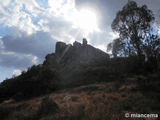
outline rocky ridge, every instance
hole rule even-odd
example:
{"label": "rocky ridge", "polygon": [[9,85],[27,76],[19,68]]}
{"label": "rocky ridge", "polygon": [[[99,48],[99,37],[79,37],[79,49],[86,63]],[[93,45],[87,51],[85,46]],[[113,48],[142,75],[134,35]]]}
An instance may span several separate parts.
{"label": "rocky ridge", "polygon": [[48,66],[52,66],[56,67],[58,65],[62,63],[69,63],[78,59],[83,61],[86,60],[92,59],[95,58],[104,57],[108,57],[109,59],[109,55],[108,54],[104,52],[99,49],[87,44],[87,40],[84,38],[83,37],[83,42],[82,44],[76,41],[72,44],[74,45],[69,44],[67,45],[66,43],[62,42],[57,42],[56,45],[55,53],[48,54],[45,58],[45,60],[43,64],[44,65]]}

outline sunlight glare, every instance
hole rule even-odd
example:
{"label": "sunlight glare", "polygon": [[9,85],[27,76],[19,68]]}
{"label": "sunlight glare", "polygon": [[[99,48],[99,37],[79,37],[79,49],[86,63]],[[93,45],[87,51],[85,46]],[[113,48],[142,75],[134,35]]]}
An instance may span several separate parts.
{"label": "sunlight glare", "polygon": [[74,27],[78,27],[85,30],[86,31],[90,33],[91,32],[95,31],[99,31],[99,30],[97,26],[97,20],[96,16],[92,11],[86,10],[82,10],[78,12],[75,12],[72,18],[72,21],[74,25]]}

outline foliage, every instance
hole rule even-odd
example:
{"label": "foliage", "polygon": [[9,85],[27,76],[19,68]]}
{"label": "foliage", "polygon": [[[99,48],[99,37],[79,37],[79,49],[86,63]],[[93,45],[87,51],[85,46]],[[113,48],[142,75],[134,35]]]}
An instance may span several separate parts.
{"label": "foliage", "polygon": [[145,38],[146,34],[150,32],[151,25],[153,24],[154,20],[155,19],[153,14],[151,10],[148,9],[146,5],[141,6],[143,7],[138,7],[136,2],[132,1],[129,1],[123,8],[122,10],[118,11],[117,15],[116,16],[111,25],[113,31],[118,32],[121,40],[129,39],[131,45],[135,48],[139,58],[141,60],[142,55],[141,46],[142,48],[143,39]]}
{"label": "foliage", "polygon": [[[126,75],[122,80],[114,82],[109,82],[105,84],[103,83],[98,83],[89,85],[85,85],[67,90],[59,92],[60,91],[56,92],[46,95],[57,103],[59,107],[59,111],[53,112],[54,108],[50,110],[51,114],[43,112],[41,119],[38,113],[40,107],[43,100],[46,96],[42,96],[29,100],[13,103],[15,104],[9,103],[0,103],[0,115],[2,112],[2,119],[5,118],[8,120],[18,119],[27,120],[36,120],[40,119],[53,120],[63,120],[61,119],[70,120],[74,119],[89,120],[95,120],[110,119],[115,120],[120,119],[125,119],[125,113],[134,114],[136,110],[138,113],[157,114],[159,113],[160,102],[159,101],[159,92],[156,94],[150,90],[151,94],[149,94],[149,90],[139,89],[138,80],[140,77],[144,80],[145,76]],[[150,76],[150,79],[155,78],[154,81],[159,81],[158,76]],[[70,95],[70,98],[66,99],[66,93]],[[91,90],[89,95],[87,94],[87,90]],[[119,87],[115,89],[117,83]],[[149,82],[150,85],[156,84]],[[158,88],[159,83],[156,87]]]}
{"label": "foliage", "polygon": [[160,29],[160,8],[157,12],[156,17],[156,25],[159,31]]}
{"label": "foliage", "polygon": [[145,35],[144,33],[148,33],[151,26],[151,22],[152,24],[154,20],[155,19],[153,14],[151,10],[148,9],[146,5],[141,6],[143,7],[138,7],[136,3],[137,2],[131,1],[125,5],[121,11],[118,11],[118,12],[115,19],[113,21],[111,26],[113,30],[113,31],[121,33],[120,34],[120,38],[125,39],[129,39],[133,42],[131,43],[136,45],[134,46],[137,48],[141,41],[142,40],[140,39],[145,37]]}
{"label": "foliage", "polygon": [[97,82],[108,82],[118,80],[119,77],[123,74],[136,74],[140,73],[138,67],[139,69],[139,62],[137,58],[135,57],[127,57],[129,58],[120,57],[108,59],[108,58],[103,57],[101,58],[93,59],[86,61],[74,61],[68,64],[63,65],[59,65],[58,69],[54,69],[54,67],[44,66],[38,65],[34,65],[27,70],[27,72],[23,71],[21,75],[7,80],[3,81],[0,86],[0,93],[2,97],[3,95],[2,101],[5,99],[10,99],[8,98],[12,97],[16,100],[17,99],[22,100],[30,98],[44,94],[47,94],[58,89],[60,89],[64,87],[74,87],[76,86],[89,84]]}
{"label": "foliage", "polygon": [[[52,91],[56,91],[54,90],[58,89],[56,85],[55,84],[56,81],[58,81],[57,73],[56,70],[48,68],[43,66],[43,67],[39,65],[34,65],[30,68],[27,68],[29,69],[25,72],[24,70],[21,75],[7,80],[4,80],[0,85],[0,95],[3,96],[2,101],[5,97],[5,99],[9,98],[13,96],[13,98],[18,99],[27,99],[32,97],[41,95],[42,94],[50,93]],[[21,98],[19,98],[19,97],[21,93]]]}
{"label": "foliage", "polygon": [[24,99],[24,95],[20,92],[19,92],[15,94],[12,98],[17,101],[20,101]]}
{"label": "foliage", "polygon": [[[153,25],[155,18],[155,17],[151,10],[150,11],[146,5],[139,7],[138,7],[136,2],[134,1],[129,1],[121,10],[117,12],[116,16],[111,25],[112,30],[115,32],[119,33],[119,38],[108,44],[108,51],[112,51],[113,56],[115,57],[120,56],[124,57],[137,56],[139,59],[140,66],[141,72],[145,73],[144,62],[146,61],[154,71],[157,71],[158,62],[160,50],[160,40],[158,36],[155,32],[156,28]],[[154,65],[150,65],[153,64],[154,62]]]}
{"label": "foliage", "polygon": [[129,40],[122,40],[119,38],[115,39],[114,38],[113,42],[110,42],[107,46],[107,50],[108,52],[111,51],[113,55],[113,57],[123,57],[134,56],[135,54],[135,50],[133,46],[131,45]]}

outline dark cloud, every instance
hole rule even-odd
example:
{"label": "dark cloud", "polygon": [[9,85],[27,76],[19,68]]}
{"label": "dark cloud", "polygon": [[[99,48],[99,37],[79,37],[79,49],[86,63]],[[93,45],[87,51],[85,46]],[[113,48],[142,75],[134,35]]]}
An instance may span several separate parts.
{"label": "dark cloud", "polygon": [[3,43],[0,37],[0,52],[2,50],[4,46],[3,47]]}
{"label": "dark cloud", "polygon": [[2,38],[3,44],[5,48],[5,51],[10,51],[18,53],[30,54],[35,55],[40,58],[45,56],[44,55],[48,52],[53,52],[54,50],[54,45],[56,41],[52,39],[52,38],[49,34],[45,32],[40,32],[40,31],[36,33],[31,35],[25,35],[19,36],[9,35],[5,36]]}
{"label": "dark cloud", "polygon": [[0,51],[1,56],[0,61],[0,65],[3,66],[19,68],[26,68],[26,66],[30,66],[33,64],[38,63],[42,63],[44,60],[45,56],[49,53],[53,53],[55,50],[55,46],[56,40],[53,39],[49,34],[45,32],[40,31],[30,35],[24,34],[18,35],[20,36],[9,35],[2,37],[1,44],[3,43],[3,48],[0,47],[1,49],[1,53]]}
{"label": "dark cloud", "polygon": [[35,56],[31,55],[21,54],[9,53],[3,54],[5,53],[1,54],[0,53],[1,57],[0,62],[0,66],[5,67],[11,68],[26,69],[28,67],[32,66],[34,63]]}

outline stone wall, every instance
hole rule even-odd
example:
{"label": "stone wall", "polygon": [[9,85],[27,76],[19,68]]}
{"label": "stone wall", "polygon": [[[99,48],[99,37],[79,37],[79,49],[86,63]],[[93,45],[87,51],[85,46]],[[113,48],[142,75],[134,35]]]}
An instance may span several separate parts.
{"label": "stone wall", "polygon": [[66,43],[61,42],[57,42],[56,44],[56,48],[55,52],[57,55],[61,55],[67,47]]}
{"label": "stone wall", "polygon": [[88,59],[101,57],[104,56],[109,58],[109,55],[106,53],[92,46],[87,44],[87,40],[85,39],[83,39],[83,43],[82,44],[76,41],[73,43],[73,47],[71,44],[67,45],[66,43],[62,42],[57,42],[56,45],[55,53],[50,54],[46,56],[46,60],[44,61],[45,65],[50,65],[57,64],[65,62],[71,62],[73,60],[79,59],[84,60]]}

